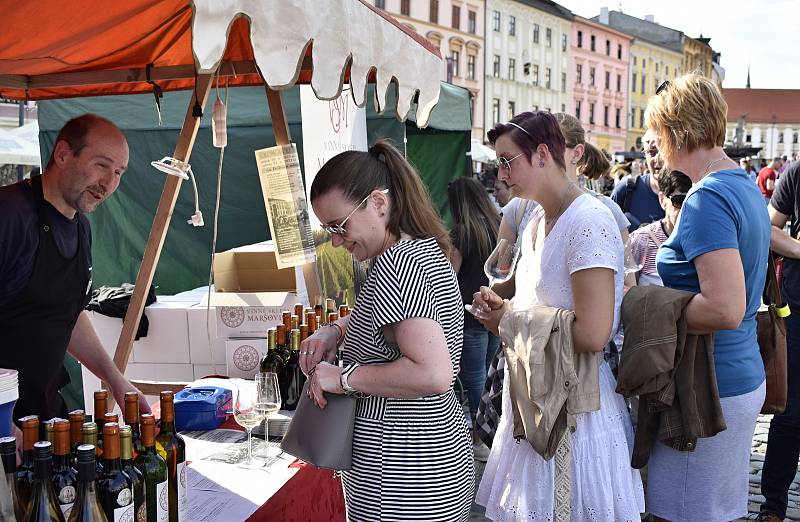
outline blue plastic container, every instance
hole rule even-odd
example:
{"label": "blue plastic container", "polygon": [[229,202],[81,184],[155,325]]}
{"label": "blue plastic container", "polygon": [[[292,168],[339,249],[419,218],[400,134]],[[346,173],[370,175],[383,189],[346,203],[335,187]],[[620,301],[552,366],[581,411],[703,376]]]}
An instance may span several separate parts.
{"label": "blue plastic container", "polygon": [[18,397],[18,391],[16,387],[15,388],[0,392],[0,437],[12,436],[14,435],[13,410]]}
{"label": "blue plastic container", "polygon": [[231,409],[232,392],[228,389],[216,387],[193,387],[182,390],[175,395],[174,404],[176,429],[181,430],[208,430],[215,429],[227,418],[227,411]]}

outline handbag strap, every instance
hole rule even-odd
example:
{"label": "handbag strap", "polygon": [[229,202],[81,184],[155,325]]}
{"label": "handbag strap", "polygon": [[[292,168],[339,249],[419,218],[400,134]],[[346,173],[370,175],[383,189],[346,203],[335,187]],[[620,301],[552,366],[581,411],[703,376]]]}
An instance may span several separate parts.
{"label": "handbag strap", "polygon": [[780,289],[777,280],[777,272],[773,253],[770,251],[768,255],[768,260],[767,275],[765,283],[764,296],[764,302],[769,306],[774,306],[778,317],[787,317],[791,313],[788,305],[783,303],[781,298]]}

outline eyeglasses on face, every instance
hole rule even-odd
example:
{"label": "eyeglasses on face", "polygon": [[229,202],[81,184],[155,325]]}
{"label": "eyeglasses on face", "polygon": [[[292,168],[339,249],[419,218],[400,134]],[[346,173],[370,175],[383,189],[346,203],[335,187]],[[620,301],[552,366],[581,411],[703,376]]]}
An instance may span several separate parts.
{"label": "eyeglasses on face", "polygon": [[678,209],[680,209],[682,206],[685,200],[686,196],[686,194],[674,194],[668,197],[674,207]]}
{"label": "eyeglasses on face", "polygon": [[501,156],[498,156],[496,161],[498,168],[510,172],[511,166],[511,162],[520,157],[524,155],[524,153],[521,153],[509,159]]}
{"label": "eyeglasses on face", "polygon": [[672,83],[668,80],[664,80],[656,89],[655,94],[658,95],[663,91],[667,89],[671,84]]}
{"label": "eyeglasses on face", "polygon": [[[347,222],[355,213],[359,209],[366,203],[372,194],[370,193],[357,205],[355,207],[340,223],[332,225],[321,225],[321,228],[326,232],[330,234],[336,234],[344,237],[347,233],[345,226]],[[383,189],[379,191],[384,194],[388,194],[390,189]]]}

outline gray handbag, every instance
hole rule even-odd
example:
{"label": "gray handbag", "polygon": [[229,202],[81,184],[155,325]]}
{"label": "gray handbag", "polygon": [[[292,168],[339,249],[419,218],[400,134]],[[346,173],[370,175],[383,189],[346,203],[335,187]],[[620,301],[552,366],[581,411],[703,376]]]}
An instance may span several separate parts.
{"label": "gray handbag", "polygon": [[309,383],[307,380],[292,419],[281,443],[282,450],[316,467],[341,471],[351,470],[352,464],[352,453],[353,431],[356,403],[356,398],[351,396],[326,393],[327,405],[321,410],[307,395]]}

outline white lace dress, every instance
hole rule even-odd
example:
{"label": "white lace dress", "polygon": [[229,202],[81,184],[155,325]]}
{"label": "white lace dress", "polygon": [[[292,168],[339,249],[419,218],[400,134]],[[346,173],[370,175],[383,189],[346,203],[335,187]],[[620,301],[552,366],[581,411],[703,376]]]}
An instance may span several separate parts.
{"label": "white lace dress", "polygon": [[[535,304],[574,309],[570,274],[583,269],[605,267],[615,270],[615,310],[613,332],[617,328],[623,285],[623,248],[618,228],[609,210],[593,196],[586,194],[578,197],[562,215],[546,238],[539,238],[534,252],[532,242],[532,229],[538,226],[539,211],[525,230],[522,251],[516,274],[517,294],[513,300],[514,308],[523,309]],[[631,468],[632,427],[623,397],[615,393],[616,382],[607,364],[602,362],[600,369],[601,410],[576,416],[577,429],[571,436],[571,517],[573,521],[639,521],[644,508],[644,496],[639,471]],[[476,499],[477,503],[486,507],[486,516],[495,521],[517,521],[548,522],[553,520],[555,459],[546,462],[525,440],[517,443],[513,437],[513,416],[502,415]],[[503,389],[503,412],[511,412],[508,382],[505,378]]]}

